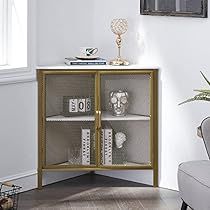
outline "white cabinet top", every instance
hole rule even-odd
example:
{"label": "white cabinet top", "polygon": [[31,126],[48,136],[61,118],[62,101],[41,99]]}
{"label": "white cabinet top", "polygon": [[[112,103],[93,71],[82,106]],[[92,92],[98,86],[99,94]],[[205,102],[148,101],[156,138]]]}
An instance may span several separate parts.
{"label": "white cabinet top", "polygon": [[137,69],[142,69],[149,70],[147,69],[154,70],[159,69],[159,67],[155,66],[136,65],[123,66],[119,66],[103,65],[70,65],[70,66],[63,64],[60,64],[56,65],[51,65],[37,66],[36,70],[37,69],[41,69],[54,70],[78,70],[76,69],[83,70],[98,70],[96,69],[105,70],[118,69],[122,70]]}

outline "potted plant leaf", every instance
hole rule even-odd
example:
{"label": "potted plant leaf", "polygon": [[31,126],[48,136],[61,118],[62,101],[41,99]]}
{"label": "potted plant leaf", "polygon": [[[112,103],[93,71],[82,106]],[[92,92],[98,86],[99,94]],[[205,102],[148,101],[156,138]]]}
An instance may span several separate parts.
{"label": "potted plant leaf", "polygon": [[[179,104],[180,105],[190,102],[195,101],[201,100],[206,101],[210,101],[210,89],[197,89],[193,91],[197,92],[197,94],[193,97],[184,101]],[[210,87],[210,82],[202,72],[200,72],[203,77]]]}

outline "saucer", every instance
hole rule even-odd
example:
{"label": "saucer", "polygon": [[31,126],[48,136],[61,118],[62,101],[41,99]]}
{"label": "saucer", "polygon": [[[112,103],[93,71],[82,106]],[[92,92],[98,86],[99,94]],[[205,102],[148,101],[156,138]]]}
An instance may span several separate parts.
{"label": "saucer", "polygon": [[93,56],[83,56],[79,55],[81,56],[75,56],[75,58],[83,60],[93,60],[99,58],[99,56],[91,55]]}

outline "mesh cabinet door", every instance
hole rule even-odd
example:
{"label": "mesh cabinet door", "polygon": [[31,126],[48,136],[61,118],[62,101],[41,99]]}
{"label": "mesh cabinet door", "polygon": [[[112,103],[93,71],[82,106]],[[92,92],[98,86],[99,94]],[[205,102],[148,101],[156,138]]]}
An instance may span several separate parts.
{"label": "mesh cabinet door", "polygon": [[132,167],[151,166],[151,156],[152,150],[151,143],[152,141],[150,133],[151,129],[150,123],[151,109],[151,83],[150,79],[151,77],[149,73],[135,73],[129,72],[119,73],[109,73],[105,72],[101,74],[100,97],[101,121],[102,121],[101,136],[101,165],[104,167]]}
{"label": "mesh cabinet door", "polygon": [[95,89],[95,73],[82,73],[74,74],[70,73],[64,74],[52,74],[46,75],[46,111],[45,115],[46,119],[46,140],[44,145],[45,147],[44,154],[46,166],[63,167],[71,168],[72,167],[94,167],[96,163],[95,162]]}

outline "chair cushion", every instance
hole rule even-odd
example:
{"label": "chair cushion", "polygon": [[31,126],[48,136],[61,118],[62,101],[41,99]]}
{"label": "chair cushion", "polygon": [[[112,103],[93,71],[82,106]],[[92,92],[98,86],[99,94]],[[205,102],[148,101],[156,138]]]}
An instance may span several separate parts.
{"label": "chair cushion", "polygon": [[202,161],[193,161],[187,162],[180,164],[178,171],[178,182],[180,194],[181,198],[191,207],[196,210],[210,210],[210,161],[206,160]]}

